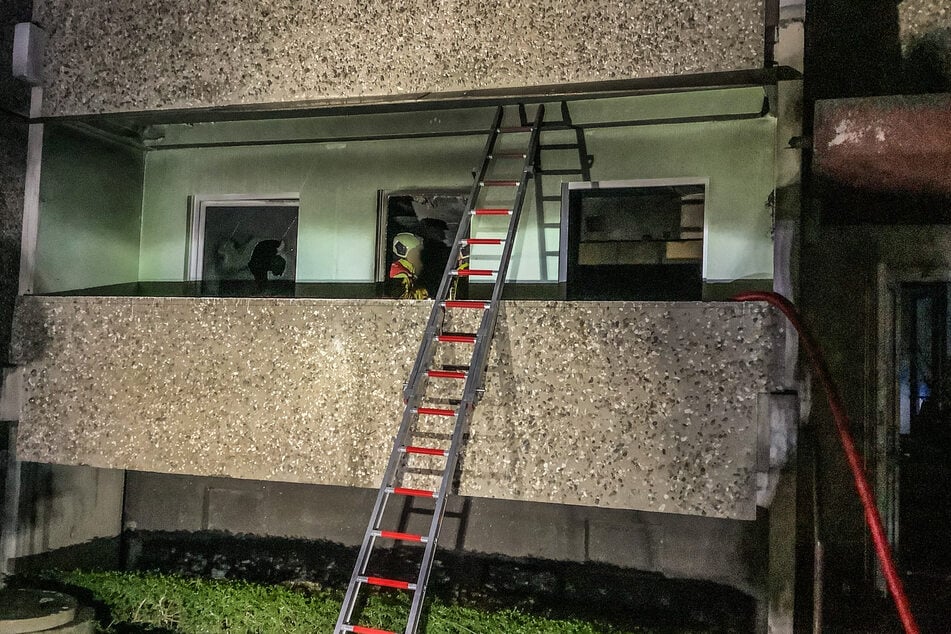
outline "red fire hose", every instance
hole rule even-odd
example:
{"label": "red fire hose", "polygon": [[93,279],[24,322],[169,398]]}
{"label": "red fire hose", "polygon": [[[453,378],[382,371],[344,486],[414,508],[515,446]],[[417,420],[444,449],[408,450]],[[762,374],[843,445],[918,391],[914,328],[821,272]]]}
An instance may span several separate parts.
{"label": "red fire hose", "polygon": [[919,629],[912,613],[902,582],[896,569],[890,549],[871,488],[865,476],[860,455],[856,448],[850,432],[850,421],[835,384],[832,380],[823,356],[816,342],[805,328],[795,307],[783,296],[770,292],[745,292],[732,297],[733,301],[764,301],[781,310],[799,334],[799,340],[826,394],[836,428],[862,503],[866,522],[870,530],[877,556],[880,562],[887,584],[906,634],[919,634]]}

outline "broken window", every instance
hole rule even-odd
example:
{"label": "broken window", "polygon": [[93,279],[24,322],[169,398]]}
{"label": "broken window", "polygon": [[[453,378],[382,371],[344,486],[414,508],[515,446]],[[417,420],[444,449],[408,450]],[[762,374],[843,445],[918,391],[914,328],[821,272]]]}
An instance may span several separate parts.
{"label": "broken window", "polygon": [[295,199],[266,199],[235,196],[216,200],[196,199],[192,214],[188,279],[200,282],[201,294],[221,296],[293,296],[295,291],[299,201]]}
{"label": "broken window", "polygon": [[[386,284],[391,268],[399,259],[393,248],[394,239],[401,233],[407,233],[417,237],[422,245],[421,265],[415,273],[421,286],[427,290],[430,298],[436,296],[459,226],[465,212],[468,193],[462,190],[431,191],[380,192],[380,229],[378,239],[377,281]],[[466,280],[460,279],[458,283],[463,287]],[[459,289],[459,297],[464,295],[463,289]]]}

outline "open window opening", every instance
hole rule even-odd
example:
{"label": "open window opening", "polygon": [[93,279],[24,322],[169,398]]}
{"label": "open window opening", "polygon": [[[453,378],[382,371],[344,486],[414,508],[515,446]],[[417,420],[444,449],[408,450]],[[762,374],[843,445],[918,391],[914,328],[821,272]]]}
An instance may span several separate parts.
{"label": "open window opening", "polygon": [[604,183],[567,183],[563,208],[566,242],[563,246],[563,276],[568,300],[621,300],[700,301],[703,288],[705,182],[635,181]]}
{"label": "open window opening", "polygon": [[297,268],[299,198],[295,195],[264,197],[235,195],[211,198],[195,197],[193,201],[187,279],[200,283],[200,294],[218,296],[294,296]]}
{"label": "open window opening", "polygon": [[[468,190],[413,190],[392,192],[381,191],[379,195],[379,228],[376,273],[376,281],[383,284],[385,296],[396,297],[398,289],[387,284],[392,267],[401,259],[394,249],[394,240],[400,234],[410,234],[419,240],[422,260],[413,267],[420,286],[428,292],[429,297],[436,296],[458,229],[466,209]],[[457,296],[464,297],[466,280],[460,278],[458,282]]]}

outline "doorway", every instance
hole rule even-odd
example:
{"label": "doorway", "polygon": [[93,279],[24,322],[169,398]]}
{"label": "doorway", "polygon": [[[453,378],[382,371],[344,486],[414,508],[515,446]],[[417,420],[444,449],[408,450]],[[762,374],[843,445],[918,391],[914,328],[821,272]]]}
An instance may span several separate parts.
{"label": "doorway", "polygon": [[950,284],[944,281],[904,282],[899,285],[896,328],[898,425],[898,551],[901,564],[907,574],[919,577],[951,578],[951,408],[951,316],[948,299]]}

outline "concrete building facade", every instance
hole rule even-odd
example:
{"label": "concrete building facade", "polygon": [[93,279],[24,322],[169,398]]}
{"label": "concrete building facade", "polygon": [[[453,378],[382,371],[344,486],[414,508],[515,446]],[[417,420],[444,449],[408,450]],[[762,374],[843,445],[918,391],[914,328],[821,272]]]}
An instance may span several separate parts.
{"label": "concrete building facade", "polygon": [[[9,470],[5,558],[14,562],[112,537],[119,560],[124,536],[153,531],[317,538],[353,545],[359,540],[415,342],[393,323],[421,323],[426,307],[378,300],[382,197],[391,193],[466,189],[494,107],[546,104],[552,123],[567,112],[586,140],[591,184],[636,186],[687,181],[704,186],[701,303],[572,301],[563,278],[568,198],[530,206],[523,222],[488,395],[474,428],[460,486],[471,517],[460,550],[617,566],[721,583],[754,599],[759,631],[806,631],[823,609],[812,602],[816,569],[828,611],[841,597],[867,597],[878,584],[861,516],[822,401],[796,371],[796,343],[770,309],[715,303],[740,290],[776,290],[798,301],[831,360],[881,496],[891,476],[876,393],[891,379],[878,351],[888,340],[881,284],[944,280],[944,227],[921,219],[902,226],[867,225],[838,197],[831,202],[800,176],[847,165],[863,150],[845,145],[838,163],[822,163],[848,113],[819,99],[948,89],[930,70],[946,65],[948,17],[934,2],[891,3],[875,26],[840,2],[752,2],[336,3],[229,2],[210,5],[119,0],[90,7],[60,0],[39,0],[31,17],[47,34],[42,88],[5,109],[0,166],[12,262],[23,262],[16,294],[5,266],[6,304],[18,293],[13,329],[2,418],[19,422],[14,443],[22,467]],[[199,198],[234,195],[294,196],[298,203],[296,278],[292,298],[206,298],[188,281],[191,215]],[[559,195],[584,178],[556,176],[541,188]],[[551,158],[548,167],[566,168],[577,156]],[[860,298],[861,310],[845,309],[842,297]],[[853,33],[869,46],[846,43],[840,33]],[[550,368],[560,368],[551,381],[532,379]],[[550,143],[566,143],[565,130],[549,133]]]}

